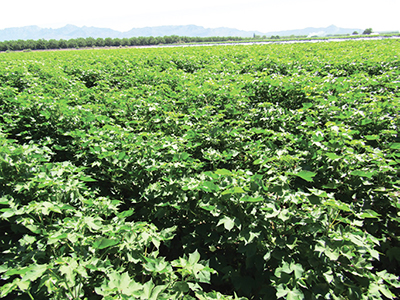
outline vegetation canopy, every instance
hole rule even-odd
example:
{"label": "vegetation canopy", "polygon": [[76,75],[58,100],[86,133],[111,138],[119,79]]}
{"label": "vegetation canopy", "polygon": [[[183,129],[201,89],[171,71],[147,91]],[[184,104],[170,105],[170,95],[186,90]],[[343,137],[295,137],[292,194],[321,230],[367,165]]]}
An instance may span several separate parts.
{"label": "vegetation canopy", "polygon": [[400,148],[399,126],[400,96],[400,44],[398,40],[298,44],[178,48],[96,50],[80,51],[0,53],[0,231],[0,298],[11,299],[346,299],[393,299],[399,296]]}

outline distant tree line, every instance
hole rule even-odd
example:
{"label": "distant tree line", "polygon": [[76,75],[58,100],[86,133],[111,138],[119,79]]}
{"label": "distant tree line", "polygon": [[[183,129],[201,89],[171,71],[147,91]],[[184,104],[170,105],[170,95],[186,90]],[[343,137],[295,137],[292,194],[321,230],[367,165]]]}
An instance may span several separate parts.
{"label": "distant tree line", "polygon": [[62,39],[58,40],[53,39],[47,40],[43,39],[35,40],[13,40],[0,42],[0,51],[14,51],[29,50],[64,49],[92,47],[107,47],[130,46],[138,46],[153,45],[168,44],[191,43],[238,41],[246,39],[242,37],[191,37],[172,35],[173,36],[155,37],[142,37],[120,38],[94,38],[90,37],[86,38],[79,38],[66,40]]}

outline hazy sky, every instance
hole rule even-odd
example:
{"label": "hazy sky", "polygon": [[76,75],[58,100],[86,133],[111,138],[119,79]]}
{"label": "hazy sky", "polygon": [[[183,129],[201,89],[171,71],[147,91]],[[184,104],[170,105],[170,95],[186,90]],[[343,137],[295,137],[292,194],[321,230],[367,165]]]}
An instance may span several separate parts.
{"label": "hazy sky", "polygon": [[66,1],[46,0],[0,0],[0,29],[32,25],[48,28],[58,28],[68,24],[80,26],[88,26],[105,27],[123,31],[135,28],[150,26],[173,25],[184,25],[193,24],[209,28],[220,27],[228,27],[246,30],[266,32],[294,29],[301,29],[307,27],[325,27],[332,25],[348,28],[371,28],[375,31],[394,30],[400,30],[400,0],[381,0],[377,1],[365,0],[220,0],[129,0],[70,0]]}

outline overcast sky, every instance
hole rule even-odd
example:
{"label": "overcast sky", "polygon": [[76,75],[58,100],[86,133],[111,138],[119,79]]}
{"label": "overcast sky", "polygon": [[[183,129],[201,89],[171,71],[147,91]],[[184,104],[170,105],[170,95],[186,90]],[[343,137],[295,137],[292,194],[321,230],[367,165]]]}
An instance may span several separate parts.
{"label": "overcast sky", "polygon": [[110,28],[121,31],[150,26],[173,25],[187,25],[192,24],[202,26],[207,28],[228,27],[244,30],[265,32],[295,29],[301,29],[307,27],[326,27],[330,25],[347,28],[371,28],[375,31],[400,30],[400,0],[381,0],[377,1],[365,0],[201,0],[194,1],[186,0],[70,0],[66,1],[46,0],[0,0],[0,29],[32,25],[36,25],[46,28],[57,28],[70,24],[80,26],[90,26]]}

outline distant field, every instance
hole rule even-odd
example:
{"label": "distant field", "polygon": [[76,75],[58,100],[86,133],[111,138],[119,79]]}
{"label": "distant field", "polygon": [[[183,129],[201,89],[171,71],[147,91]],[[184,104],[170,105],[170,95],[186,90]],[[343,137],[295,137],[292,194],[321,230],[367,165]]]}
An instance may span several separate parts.
{"label": "distant field", "polygon": [[171,36],[143,37],[119,38],[78,38],[66,40],[45,39],[33,40],[21,40],[0,41],[0,52],[6,52],[25,51],[23,52],[75,49],[108,49],[138,47],[174,47],[199,45],[240,44],[261,44],[295,42],[337,41],[342,40],[371,40],[393,38],[400,38],[400,33],[387,33],[389,34],[355,35],[339,35],[322,37],[292,36],[274,36],[268,37],[254,36],[253,38],[235,37],[195,37],[179,36],[175,35]]}
{"label": "distant field", "polygon": [[399,296],[400,254],[400,136],[400,40],[388,40],[212,47],[160,48],[2,53],[0,59],[0,228],[3,233],[0,237],[0,298],[15,299],[366,299],[393,299]]}

